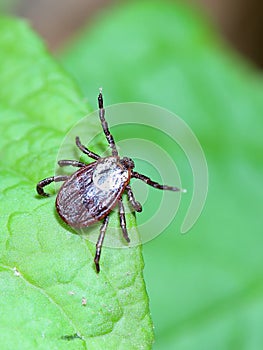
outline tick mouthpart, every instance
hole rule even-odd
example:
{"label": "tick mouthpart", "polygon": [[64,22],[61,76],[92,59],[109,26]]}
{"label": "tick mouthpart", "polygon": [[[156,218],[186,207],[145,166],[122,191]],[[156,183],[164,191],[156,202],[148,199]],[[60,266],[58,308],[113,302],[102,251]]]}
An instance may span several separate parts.
{"label": "tick mouthpart", "polygon": [[129,169],[134,169],[135,165],[133,160],[132,159],[127,157],[122,157],[124,158],[120,159],[120,163],[128,170]]}

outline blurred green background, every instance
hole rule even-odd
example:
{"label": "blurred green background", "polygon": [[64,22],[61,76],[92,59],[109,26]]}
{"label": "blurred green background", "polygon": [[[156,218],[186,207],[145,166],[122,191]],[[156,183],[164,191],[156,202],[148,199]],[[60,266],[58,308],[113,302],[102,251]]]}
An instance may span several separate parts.
{"label": "blurred green background", "polygon": [[[238,45],[245,37],[246,30],[239,32],[239,41],[231,40],[230,29],[223,28],[223,10],[208,17],[212,7],[207,3],[207,15],[198,4],[162,2],[135,2],[103,3],[86,2],[86,7],[79,22],[73,20],[73,2],[65,1],[62,14],[67,13],[56,25],[52,20],[55,11],[50,1],[39,2],[39,10],[28,1],[14,1],[7,10],[30,19],[35,27],[42,22],[45,14],[50,14],[50,22],[44,22],[49,29],[43,37],[54,39],[47,43],[52,50],[57,50],[58,59],[75,78],[88,101],[96,109],[96,97],[99,85],[104,87],[107,104],[125,102],[147,102],[167,108],[183,118],[196,134],[204,150],[208,163],[210,180],[208,197],[205,208],[196,225],[185,236],[179,235],[179,228],[189,201],[185,200],[176,218],[163,234],[154,240],[144,245],[145,268],[144,272],[156,337],[154,349],[176,350],[213,349],[263,349],[263,285],[262,182],[263,87],[262,74],[253,64],[262,65],[260,43]],[[176,153],[167,139],[167,144],[161,144],[175,160],[185,187],[192,186],[192,176],[182,156]],[[214,27],[220,27],[221,33],[228,33],[227,43]],[[74,1],[75,8],[81,9],[81,5]],[[246,53],[249,59],[241,56],[241,52]],[[253,46],[255,51],[244,49]],[[230,47],[231,41],[237,50]],[[117,139],[122,137],[117,131]],[[212,25],[213,18],[218,20]],[[78,28],[78,34],[73,33]]]}

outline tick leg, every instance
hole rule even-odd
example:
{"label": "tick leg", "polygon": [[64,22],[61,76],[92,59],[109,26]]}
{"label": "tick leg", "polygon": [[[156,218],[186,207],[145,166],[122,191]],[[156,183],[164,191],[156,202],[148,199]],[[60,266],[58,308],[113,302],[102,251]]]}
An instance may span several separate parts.
{"label": "tick leg", "polygon": [[163,190],[178,191],[186,192],[186,191],[176,187],[164,185],[162,185],[158,183],[153,181],[148,177],[142,174],[132,171],[132,173],[131,177],[136,178],[141,180],[147,184],[155,188]]}
{"label": "tick leg", "polygon": [[98,240],[96,244],[96,251],[94,260],[96,268],[97,273],[101,272],[100,271],[99,260],[100,260],[101,252],[102,247],[105,235],[109,220],[109,215],[107,215],[104,219],[103,223],[100,229],[100,234]]}
{"label": "tick leg", "polygon": [[44,179],[39,182],[38,183],[36,187],[37,192],[39,195],[48,197],[49,195],[48,193],[44,192],[43,187],[47,186],[48,185],[53,182],[65,181],[66,180],[70,177],[69,176],[61,175],[57,175],[59,176],[55,176],[49,177]]}
{"label": "tick leg", "polygon": [[81,143],[79,137],[77,136],[75,140],[76,142],[77,147],[85,154],[87,154],[89,157],[94,159],[97,160],[101,157],[88,149],[82,144]]}
{"label": "tick leg", "polygon": [[127,185],[126,187],[128,198],[129,201],[136,212],[140,212],[142,211],[142,207],[140,203],[137,201],[136,201],[132,190],[130,185]]}
{"label": "tick leg", "polygon": [[87,165],[86,164],[75,160],[59,160],[58,163],[58,165],[62,167],[65,166],[83,167]]}
{"label": "tick leg", "polygon": [[128,236],[127,228],[126,227],[126,223],[124,207],[122,201],[122,199],[121,198],[118,202],[119,206],[119,212],[120,224],[123,234],[123,236],[128,243],[130,242],[130,240]]}
{"label": "tick leg", "polygon": [[118,156],[118,151],[117,151],[115,142],[113,137],[109,130],[108,125],[108,124],[105,119],[105,110],[103,106],[103,101],[102,90],[101,88],[98,97],[99,115],[102,127],[107,140],[110,147],[112,151],[112,155],[114,156]]}

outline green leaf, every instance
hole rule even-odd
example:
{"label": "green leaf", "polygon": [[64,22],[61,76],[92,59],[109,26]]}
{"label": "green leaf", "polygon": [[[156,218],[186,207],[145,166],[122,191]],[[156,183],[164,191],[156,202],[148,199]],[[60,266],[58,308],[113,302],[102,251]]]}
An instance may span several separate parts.
{"label": "green leaf", "polygon": [[[262,200],[263,196],[262,177],[263,84],[261,75],[234,53],[217,36],[213,28],[199,15],[184,6],[153,2],[135,2],[127,5],[119,6],[101,16],[93,26],[88,28],[65,52],[61,59],[67,69],[73,73],[88,97],[94,96],[92,87],[99,82],[107,92],[107,100],[111,103],[134,101],[148,102],[168,108],[187,121],[200,140],[207,157],[210,181],[209,192],[205,210],[192,230],[185,236],[176,235],[183,215],[183,211],[162,235],[145,246],[146,276],[156,334],[155,349],[175,350],[206,349],[261,349],[263,345],[262,325],[263,319],[262,248],[263,244],[262,225]],[[183,166],[167,140],[165,149],[176,160],[186,187],[191,188],[191,170]]]}
{"label": "green leaf", "polygon": [[[2,349],[117,349],[150,349],[152,341],[152,324],[149,314],[148,301],[142,276],[143,261],[140,247],[128,249],[103,249],[100,274],[96,274],[93,264],[95,246],[75,233],[57,217],[54,206],[55,197],[41,198],[36,194],[35,187],[38,181],[54,173],[57,152],[66,132],[81,118],[88,114],[91,109],[85,103],[77,87],[59,65],[50,57],[42,43],[31,31],[26,23],[14,19],[0,18],[0,98],[1,130],[0,147],[1,153],[0,176],[1,229],[0,240],[0,307],[1,313],[0,326],[1,330],[0,341]],[[87,133],[91,136],[100,130],[98,119],[90,118]],[[49,189],[52,193],[52,184]]]}

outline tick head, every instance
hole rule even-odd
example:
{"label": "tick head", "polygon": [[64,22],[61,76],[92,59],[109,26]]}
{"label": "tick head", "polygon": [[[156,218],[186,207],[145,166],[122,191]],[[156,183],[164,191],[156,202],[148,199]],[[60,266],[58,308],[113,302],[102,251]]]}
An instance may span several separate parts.
{"label": "tick head", "polygon": [[124,158],[120,159],[120,163],[126,168],[124,169],[130,170],[134,168],[135,166],[134,161],[130,158],[126,157],[122,157]]}

